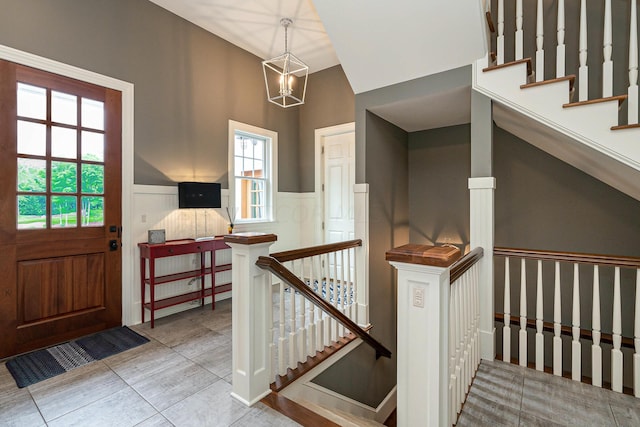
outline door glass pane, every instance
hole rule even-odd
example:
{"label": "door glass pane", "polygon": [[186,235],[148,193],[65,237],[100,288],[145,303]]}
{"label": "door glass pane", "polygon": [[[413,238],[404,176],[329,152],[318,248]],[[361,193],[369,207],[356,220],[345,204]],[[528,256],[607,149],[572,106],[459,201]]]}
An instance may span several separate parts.
{"label": "door glass pane", "polygon": [[17,219],[17,229],[39,229],[46,228],[46,196],[24,195],[19,195],[17,198],[17,207],[18,212]]}
{"label": "door glass pane", "polygon": [[46,125],[18,120],[17,125],[17,152],[20,154],[44,156],[46,155]]}
{"label": "door glass pane", "polygon": [[52,157],[56,157],[73,159],[77,158],[77,136],[76,130],[54,126],[52,127],[51,144],[51,153]]}
{"label": "door glass pane", "polygon": [[77,222],[76,207],[76,196],[51,196],[51,227],[53,228],[76,227]]}
{"label": "door glass pane", "polygon": [[27,192],[46,192],[46,160],[29,159],[17,158],[18,165],[17,188],[18,191]]}
{"label": "door glass pane", "polygon": [[51,164],[51,191],[54,193],[73,193],[77,192],[77,163],[52,161]]}
{"label": "door glass pane", "polygon": [[82,113],[82,121],[81,126],[87,128],[91,128],[99,130],[104,130],[104,103],[100,101],[91,100],[91,99],[82,98],[81,102],[82,108],[81,115]]}
{"label": "door glass pane", "polygon": [[17,112],[18,116],[43,120],[46,120],[46,89],[22,83],[17,83]]}
{"label": "door glass pane", "polygon": [[82,199],[82,226],[104,226],[104,197],[84,196]]}
{"label": "door glass pane", "polygon": [[103,165],[82,164],[82,193],[89,194],[104,194],[104,169]]}
{"label": "door glass pane", "polygon": [[93,161],[104,162],[104,134],[93,132],[83,131],[81,136],[82,138],[81,142],[82,146],[82,160],[89,160]]}
{"label": "door glass pane", "polygon": [[60,92],[52,91],[51,120],[55,122],[71,125],[77,125],[77,96],[67,94]]}

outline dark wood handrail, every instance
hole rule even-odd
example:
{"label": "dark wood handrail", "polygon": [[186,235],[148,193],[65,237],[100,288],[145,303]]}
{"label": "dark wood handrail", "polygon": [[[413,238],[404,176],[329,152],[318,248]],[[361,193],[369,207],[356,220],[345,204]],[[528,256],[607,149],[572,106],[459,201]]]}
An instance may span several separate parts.
{"label": "dark wood handrail", "polygon": [[452,284],[482,258],[484,251],[482,247],[478,247],[468,253],[463,257],[457,261],[451,266],[450,273],[450,284]]}
{"label": "dark wood handrail", "polygon": [[376,352],[376,358],[383,356],[390,358],[392,353],[383,345],[365,331],[358,325],[314,292],[302,281],[272,256],[262,256],[257,259],[256,265],[269,271],[293,287],[312,303],[320,308],[330,316],[344,326],[355,335],[371,346]]}
{"label": "dark wood handrail", "polygon": [[550,251],[496,247],[495,247],[493,256],[516,257],[537,260],[559,261],[586,264],[603,265],[607,265],[634,268],[640,268],[640,258],[636,257],[617,256],[577,253],[570,252]]}
{"label": "dark wood handrail", "polygon": [[[621,347],[624,347],[633,349],[634,345],[633,338],[627,337],[622,337],[621,343]],[[580,338],[593,341],[592,331],[587,329],[580,329]],[[601,342],[613,345],[613,339],[612,334],[601,332]],[[561,335],[572,336],[572,326],[561,325]],[[550,332],[554,332],[554,323],[548,322],[543,322],[543,331]],[[509,324],[520,327],[520,317],[512,315],[511,316]],[[536,329],[536,319],[527,319],[527,323],[526,325],[528,329]],[[504,322],[504,314],[500,313],[495,313],[494,320],[503,324]]]}
{"label": "dark wood handrail", "polygon": [[362,240],[358,239],[309,247],[270,254],[270,256],[281,262],[285,262],[324,254],[362,246]]}

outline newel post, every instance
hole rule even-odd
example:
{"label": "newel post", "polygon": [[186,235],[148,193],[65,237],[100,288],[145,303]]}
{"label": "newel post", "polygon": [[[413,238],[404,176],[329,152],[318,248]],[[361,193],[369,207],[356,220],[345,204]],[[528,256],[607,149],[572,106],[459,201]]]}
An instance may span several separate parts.
{"label": "newel post", "polygon": [[232,249],[232,368],[233,382],[231,395],[246,405],[251,406],[270,393],[271,372],[270,342],[269,329],[272,323],[271,276],[269,272],[256,266],[257,257],[269,255],[269,248],[277,239],[277,235],[260,233],[240,233],[225,236],[225,241]]}
{"label": "newel post", "polygon": [[398,270],[397,285],[398,290],[397,325],[397,425],[401,427],[414,426],[450,426],[449,413],[449,299],[450,292],[449,268],[461,255],[459,249],[452,247],[439,247],[410,244],[387,251],[386,260]]}

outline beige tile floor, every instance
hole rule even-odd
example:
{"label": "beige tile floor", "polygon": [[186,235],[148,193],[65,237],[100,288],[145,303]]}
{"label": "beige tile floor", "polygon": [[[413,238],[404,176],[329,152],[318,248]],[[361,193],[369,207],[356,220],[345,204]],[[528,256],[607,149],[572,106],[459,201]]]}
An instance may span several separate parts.
{"label": "beige tile floor", "polygon": [[155,328],[151,330],[148,323],[131,328],[150,338],[150,342],[139,347],[81,367],[23,389],[18,388],[3,362],[0,366],[0,426],[28,427],[33,426],[212,426],[297,426],[298,424],[260,403],[249,409],[231,398],[231,300],[217,302],[215,312],[208,305],[157,320]]}

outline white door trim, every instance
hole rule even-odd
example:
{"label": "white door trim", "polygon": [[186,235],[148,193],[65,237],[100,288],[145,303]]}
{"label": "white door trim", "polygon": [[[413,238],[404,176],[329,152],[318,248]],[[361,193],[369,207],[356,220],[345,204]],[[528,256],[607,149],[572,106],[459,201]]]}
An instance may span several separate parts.
{"label": "white door trim", "polygon": [[315,221],[314,228],[315,244],[324,244],[324,235],[321,224],[324,219],[324,201],[322,189],[323,178],[322,176],[323,170],[322,143],[324,137],[332,136],[350,132],[355,132],[355,122],[351,122],[338,125],[315,129],[315,201],[316,211],[318,214],[317,221]]}
{"label": "white door trim", "polygon": [[134,285],[137,281],[133,280],[134,262],[137,258],[135,242],[131,242],[132,221],[133,187],[134,127],[134,85],[130,83],[39,56],[6,46],[0,44],[0,59],[20,64],[109,88],[122,92],[122,225],[123,229],[122,238],[122,324],[130,325],[133,318],[134,301],[133,297]]}

